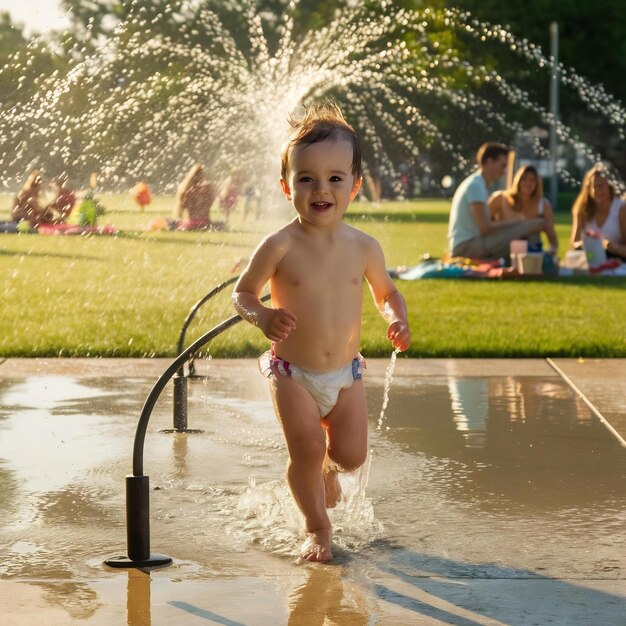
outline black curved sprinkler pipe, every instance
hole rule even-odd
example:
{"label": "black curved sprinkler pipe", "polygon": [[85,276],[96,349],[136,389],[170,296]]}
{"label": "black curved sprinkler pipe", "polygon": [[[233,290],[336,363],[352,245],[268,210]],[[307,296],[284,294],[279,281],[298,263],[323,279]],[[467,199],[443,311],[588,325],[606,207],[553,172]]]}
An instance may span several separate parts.
{"label": "black curved sprinkler pipe", "polygon": [[[188,378],[195,375],[192,355],[189,360],[189,375],[185,377],[184,362],[173,377],[173,429],[163,429],[163,432],[185,432],[190,434],[203,432],[201,430],[188,428]],[[193,305],[185,319],[179,335],[177,346],[177,354],[183,353],[186,332],[197,313],[201,307],[228,286],[238,280],[239,276],[236,276],[220,284]]]}
{"label": "black curved sprinkler pipe", "polygon": [[[171,557],[150,553],[149,505],[149,476],[143,475],[143,452],[147,426],[153,409],[159,396],[170,379],[190,356],[215,337],[243,319],[237,314],[222,322],[199,338],[179,355],[159,378],[148,395],[141,412],[135,435],[133,451],[133,474],[126,476],[126,511],[128,556],[109,559],[105,561],[106,565],[116,568],[140,568],[164,566],[171,564]],[[267,295],[260,299],[266,300],[271,297]]]}

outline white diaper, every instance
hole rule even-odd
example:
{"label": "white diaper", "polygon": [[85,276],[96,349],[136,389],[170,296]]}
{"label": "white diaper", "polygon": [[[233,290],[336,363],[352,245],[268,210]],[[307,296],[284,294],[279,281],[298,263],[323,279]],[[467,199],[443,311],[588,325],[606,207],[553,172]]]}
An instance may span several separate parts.
{"label": "white diaper", "polygon": [[290,377],[306,388],[317,403],[321,417],[327,416],[336,404],[340,390],[352,386],[354,380],[362,379],[362,371],[366,362],[360,353],[348,364],[338,369],[327,372],[308,372],[274,355],[271,351],[266,351],[259,359],[259,366],[262,374],[268,378],[274,375],[276,371],[283,376]]}

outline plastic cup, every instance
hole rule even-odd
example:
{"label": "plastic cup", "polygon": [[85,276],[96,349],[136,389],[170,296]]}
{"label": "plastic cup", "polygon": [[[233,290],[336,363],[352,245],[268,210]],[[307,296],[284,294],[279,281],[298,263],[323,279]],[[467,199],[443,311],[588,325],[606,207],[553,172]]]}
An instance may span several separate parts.
{"label": "plastic cup", "polygon": [[583,246],[588,262],[589,267],[594,268],[607,262],[607,256],[601,240],[596,238],[585,235],[583,237]]}
{"label": "plastic cup", "polygon": [[526,254],[528,251],[528,240],[512,240],[510,243],[510,254]]}

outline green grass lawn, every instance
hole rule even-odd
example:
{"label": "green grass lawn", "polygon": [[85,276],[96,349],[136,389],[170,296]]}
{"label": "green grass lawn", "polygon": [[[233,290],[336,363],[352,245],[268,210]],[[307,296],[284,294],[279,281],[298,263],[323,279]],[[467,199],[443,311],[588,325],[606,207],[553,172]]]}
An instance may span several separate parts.
{"label": "green grass lawn", "polygon": [[[81,236],[0,235],[0,264],[2,308],[0,319],[0,356],[175,356],[178,333],[190,307],[213,287],[234,275],[230,271],[238,258],[247,259],[260,238],[286,221],[284,217],[245,222],[240,214],[234,215],[227,231],[203,233],[146,232],[142,230],[153,218],[170,215],[173,198],[157,197],[146,213],[140,214],[128,196],[102,196],[102,200],[109,210],[100,222],[115,224],[123,231],[117,236]],[[542,357],[547,356],[626,357],[626,278],[575,277],[552,280],[478,281],[464,279],[396,281],[408,303],[414,342],[408,354],[413,357]],[[363,203],[354,203],[347,218],[353,224],[376,237],[384,247],[388,266],[417,264],[424,253],[440,257],[445,249],[449,201],[434,200],[414,202],[387,202],[378,207]],[[269,345],[259,331],[242,322],[210,343],[210,354],[219,357],[256,356]],[[391,349],[385,337],[385,325],[373,306],[366,286],[362,347],[365,356],[389,356]],[[195,320],[188,332],[188,343],[233,313],[229,289],[220,294]],[[557,229],[562,249],[566,249],[570,217],[559,213]],[[8,198],[0,199],[0,219],[7,219]]]}

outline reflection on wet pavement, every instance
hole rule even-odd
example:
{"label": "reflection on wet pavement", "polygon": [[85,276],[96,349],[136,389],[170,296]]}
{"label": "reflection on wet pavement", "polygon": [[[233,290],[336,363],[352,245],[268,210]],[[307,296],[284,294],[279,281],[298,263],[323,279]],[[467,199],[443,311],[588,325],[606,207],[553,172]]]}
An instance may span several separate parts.
{"label": "reflection on wet pavement", "polygon": [[171,390],[158,403],[146,442],[146,466],[151,478],[152,549],[175,557],[174,566],[150,573],[134,571],[122,574],[102,567],[103,559],[125,549],[123,476],[131,470],[130,454],[137,418],[153,378],[54,377],[0,379],[0,594],[9,582],[29,584],[29,603],[52,617],[39,623],[122,623],[145,626],[158,623],[289,624],[411,624],[423,619],[454,624],[523,624],[510,611],[527,612],[536,623],[569,623],[540,603],[534,613],[511,600],[498,604],[494,585],[526,580],[536,594],[550,582],[565,599],[581,593],[589,613],[610,624],[615,610],[626,614],[625,594],[595,590],[594,583],[618,589],[625,576],[626,453],[580,399],[559,377],[531,375],[434,375],[419,377],[396,374],[382,432],[376,430],[383,393],[383,375],[368,379],[371,463],[359,476],[341,477],[351,500],[333,511],[337,548],[336,564],[320,567],[294,565],[300,538],[300,520],[284,482],[285,447],[263,379],[232,376],[232,370],[215,368],[209,377],[190,383],[190,426],[204,430],[199,435],[163,434],[157,430],[171,425]]}
{"label": "reflection on wet pavement", "polygon": [[513,503],[549,507],[583,505],[613,497],[622,498],[626,455],[611,435],[593,415],[585,403],[562,382],[532,377],[519,378],[503,377],[468,377],[439,380],[430,378],[426,384],[396,387],[385,437],[400,444],[402,449],[441,460],[439,467],[458,477],[450,485],[457,498],[479,500],[476,504],[481,507],[504,508]]}
{"label": "reflection on wet pavement", "polygon": [[151,594],[150,590],[151,580],[150,573],[143,571],[134,569],[130,569],[127,573],[128,577],[127,586],[127,595],[126,599],[127,607],[127,622],[128,626],[151,626],[152,622],[151,615]]}
{"label": "reflection on wet pavement", "polygon": [[[480,577],[485,566],[496,577],[525,577],[604,578],[623,579],[626,568],[626,553],[623,532],[626,522],[626,455],[623,448],[593,416],[587,406],[558,378],[490,376],[461,377],[433,376],[420,381],[400,379],[392,393],[388,421],[389,429],[375,445],[371,484],[375,490],[387,490],[375,511],[385,507],[393,522],[386,524],[387,537],[405,549],[410,546],[419,554],[443,557],[453,553],[461,565],[439,573],[458,578],[464,570],[469,577]],[[491,564],[479,567],[487,554]]]}
{"label": "reflection on wet pavement", "polygon": [[370,622],[371,607],[363,590],[349,578],[343,568],[333,567],[311,567],[307,573],[308,575],[304,583],[294,586],[289,596],[289,615],[288,626],[300,626],[304,624],[324,624],[327,619],[332,624],[341,624],[347,626],[367,626]]}

